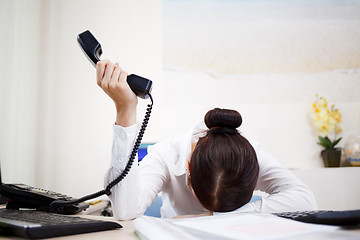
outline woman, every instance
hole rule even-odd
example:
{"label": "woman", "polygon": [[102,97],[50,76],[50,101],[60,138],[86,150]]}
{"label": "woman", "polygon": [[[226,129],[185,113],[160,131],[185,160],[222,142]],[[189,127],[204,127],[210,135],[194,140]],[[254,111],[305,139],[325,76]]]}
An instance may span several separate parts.
{"label": "woman", "polygon": [[[115,218],[122,220],[133,219],[143,214],[160,192],[163,200],[161,211],[162,217],[172,217],[183,215],[211,214],[215,212],[249,211],[260,212],[275,212],[309,210],[313,210],[317,208],[314,197],[309,188],[305,185],[268,153],[260,148],[259,143],[247,141],[236,129],[242,124],[241,114],[233,110],[213,109],[206,114],[205,121],[197,125],[183,137],[177,137],[155,144],[143,160],[140,165],[134,164],[126,178],[111,190],[110,198]],[[97,63],[97,83],[114,101],[117,112],[114,128],[114,135],[111,165],[105,176],[105,185],[120,175],[126,164],[134,144],[136,133],[136,114],[137,98],[126,82],[127,74],[118,65],[106,60]],[[254,190],[262,190],[270,195],[259,201],[248,203]]]}

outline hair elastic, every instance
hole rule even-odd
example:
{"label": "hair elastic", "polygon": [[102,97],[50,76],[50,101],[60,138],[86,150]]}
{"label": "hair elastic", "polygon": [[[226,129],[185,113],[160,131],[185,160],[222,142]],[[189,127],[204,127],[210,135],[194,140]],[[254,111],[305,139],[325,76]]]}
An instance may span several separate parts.
{"label": "hair elastic", "polygon": [[212,127],[208,130],[207,134],[214,133],[227,133],[229,134],[234,133],[238,133],[237,129],[233,128],[221,127]]}

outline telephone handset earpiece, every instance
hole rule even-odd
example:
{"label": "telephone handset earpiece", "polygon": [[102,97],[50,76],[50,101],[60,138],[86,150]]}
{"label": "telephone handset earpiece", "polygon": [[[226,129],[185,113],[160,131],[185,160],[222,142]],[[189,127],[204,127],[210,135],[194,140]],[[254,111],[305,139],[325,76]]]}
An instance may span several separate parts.
{"label": "telephone handset earpiece", "polygon": [[[82,50],[94,67],[96,67],[96,63],[99,61],[102,54],[102,49],[101,45],[92,34],[88,29],[78,35],[77,40]],[[139,97],[144,99],[148,98],[151,92],[152,88],[152,81],[150,80],[134,74],[130,74],[127,78],[127,82],[134,93]]]}

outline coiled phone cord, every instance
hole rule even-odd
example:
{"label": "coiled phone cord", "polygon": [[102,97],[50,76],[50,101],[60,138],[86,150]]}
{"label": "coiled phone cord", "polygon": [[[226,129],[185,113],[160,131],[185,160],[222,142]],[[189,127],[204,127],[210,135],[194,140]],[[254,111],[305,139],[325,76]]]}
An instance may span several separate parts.
{"label": "coiled phone cord", "polygon": [[148,94],[152,104],[148,104],[145,116],[140,129],[136,140],[127,164],[125,168],[121,174],[115,179],[106,186],[106,188],[95,193],[87,195],[83,197],[74,200],[68,201],[57,200],[53,201],[50,205],[50,211],[57,213],[63,213],[64,209],[64,206],[66,206],[74,204],[78,204],[85,201],[104,195],[111,195],[111,189],[117,184],[124,179],[130,170],[135,159],[137,152],[139,148],[144,134],[150,117],[153,105],[153,99],[151,95],[152,94]]}

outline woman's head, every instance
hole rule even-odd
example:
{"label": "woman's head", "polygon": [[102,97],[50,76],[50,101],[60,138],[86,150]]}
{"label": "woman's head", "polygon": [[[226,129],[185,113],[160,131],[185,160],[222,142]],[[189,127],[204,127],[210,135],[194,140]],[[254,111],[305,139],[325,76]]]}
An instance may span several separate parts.
{"label": "woman's head", "polygon": [[192,154],[189,165],[190,177],[190,183],[196,196],[204,207],[210,211],[223,212],[231,211],[241,207],[250,200],[258,178],[259,168],[255,151],[251,145],[236,129],[241,125],[242,121],[241,115],[237,111],[233,110],[221,109],[216,108],[209,111],[205,116],[205,124],[209,129],[205,137],[200,138]]}

